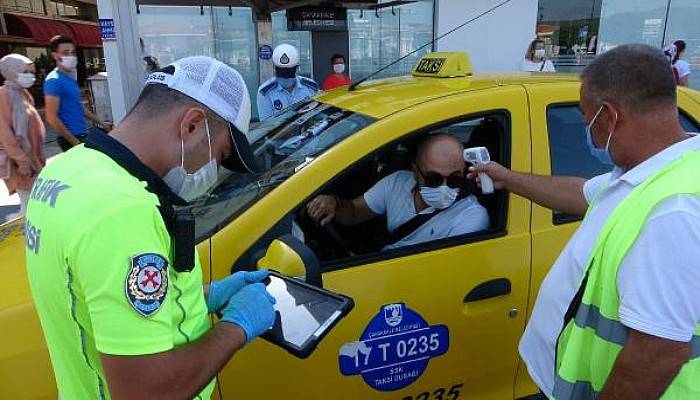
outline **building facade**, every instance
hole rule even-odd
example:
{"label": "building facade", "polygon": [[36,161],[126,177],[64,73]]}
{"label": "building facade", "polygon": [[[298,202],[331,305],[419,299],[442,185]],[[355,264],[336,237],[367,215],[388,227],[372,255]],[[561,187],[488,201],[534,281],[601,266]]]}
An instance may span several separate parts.
{"label": "building facade", "polygon": [[559,70],[577,72],[581,70],[595,55],[625,43],[645,43],[658,48],[665,48],[677,40],[685,40],[687,47],[685,58],[691,65],[690,86],[700,90],[700,1],[694,0],[539,0],[537,20],[537,35],[546,40],[548,53]]}
{"label": "building facade", "polygon": [[79,61],[78,70],[79,83],[85,85],[87,77],[106,70],[97,21],[97,11],[96,0],[89,1],[65,0],[0,0],[0,56],[11,53],[18,53],[26,56],[35,62],[37,70],[37,82],[31,90],[38,104],[43,104],[42,85],[43,79],[55,66],[49,55],[48,42],[53,35],[62,34],[72,37],[76,42]]}
{"label": "building facade", "polygon": [[[348,62],[348,71],[353,81],[365,77],[400,58],[405,59],[376,74],[376,78],[408,74],[415,63],[425,52],[433,50],[456,50],[469,52],[476,73],[519,71],[528,43],[537,36],[545,40],[548,55],[560,72],[579,72],[599,53],[624,43],[641,42],[660,48],[682,38],[688,45],[686,58],[696,72],[691,75],[691,86],[700,89],[700,6],[699,0],[479,0],[356,1],[349,2],[335,1],[336,5],[347,7],[344,32],[336,36],[324,36],[323,32],[289,30],[286,8],[296,6],[292,1],[266,13],[256,8],[257,1],[128,0],[118,4],[116,0],[100,0],[100,18],[113,18],[122,37],[104,46],[114,48],[115,55],[139,59],[144,53],[156,57],[162,65],[188,55],[205,55],[215,57],[234,67],[243,74],[253,98],[259,84],[272,74],[271,62],[260,53],[261,46],[288,43],[298,46],[301,53],[300,73],[321,82],[330,71],[327,42],[340,40]],[[110,77],[110,85],[122,85],[126,75],[131,80],[143,82],[143,70],[114,59],[117,78]],[[132,89],[115,88],[122,96],[121,116],[135,98],[139,85],[133,85]],[[137,44],[141,39],[144,44],[143,53]]]}

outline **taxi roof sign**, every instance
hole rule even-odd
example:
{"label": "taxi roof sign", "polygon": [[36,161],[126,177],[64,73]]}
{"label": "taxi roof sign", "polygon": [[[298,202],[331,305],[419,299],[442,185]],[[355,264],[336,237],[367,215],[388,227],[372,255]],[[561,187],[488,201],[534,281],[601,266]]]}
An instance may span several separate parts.
{"label": "taxi roof sign", "polygon": [[464,52],[429,52],[424,55],[417,63],[412,71],[412,75],[418,77],[435,77],[439,78],[460,77],[468,76],[473,74],[471,63],[468,55]]}

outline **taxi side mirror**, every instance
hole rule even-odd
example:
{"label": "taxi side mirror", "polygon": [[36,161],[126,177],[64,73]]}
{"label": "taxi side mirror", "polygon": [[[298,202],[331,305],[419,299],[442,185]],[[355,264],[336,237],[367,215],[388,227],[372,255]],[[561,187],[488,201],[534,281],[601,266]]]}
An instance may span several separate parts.
{"label": "taxi side mirror", "polygon": [[270,242],[265,254],[257,263],[257,269],[269,269],[277,271],[282,274],[288,276],[298,278],[310,284],[321,288],[323,287],[322,276],[320,268],[320,263],[313,251],[300,240],[290,234],[286,234]]}

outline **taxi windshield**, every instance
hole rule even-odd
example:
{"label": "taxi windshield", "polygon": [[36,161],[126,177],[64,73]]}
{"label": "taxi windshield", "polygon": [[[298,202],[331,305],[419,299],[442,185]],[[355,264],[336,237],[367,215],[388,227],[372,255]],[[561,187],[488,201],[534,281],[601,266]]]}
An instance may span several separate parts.
{"label": "taxi windshield", "polygon": [[281,113],[252,125],[248,136],[253,153],[262,171],[258,173],[232,173],[221,167],[217,185],[208,195],[196,200],[191,207],[196,219],[196,238],[200,241],[212,235],[234,219],[243,211],[283,182],[310,163],[316,157],[349,136],[370,125],[376,120],[366,116],[314,101],[304,101],[291,106]]}

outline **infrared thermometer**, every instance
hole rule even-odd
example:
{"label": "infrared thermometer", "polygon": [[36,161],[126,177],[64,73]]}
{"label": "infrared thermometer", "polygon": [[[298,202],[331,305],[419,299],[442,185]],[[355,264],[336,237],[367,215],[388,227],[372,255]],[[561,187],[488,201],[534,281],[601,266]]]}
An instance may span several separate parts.
{"label": "infrared thermometer", "polygon": [[[487,148],[483,147],[472,147],[464,150],[464,160],[474,165],[474,166],[486,164],[490,162],[490,156]],[[490,194],[494,192],[494,187],[493,180],[485,172],[480,172],[478,175],[480,180],[482,193],[485,194]]]}

